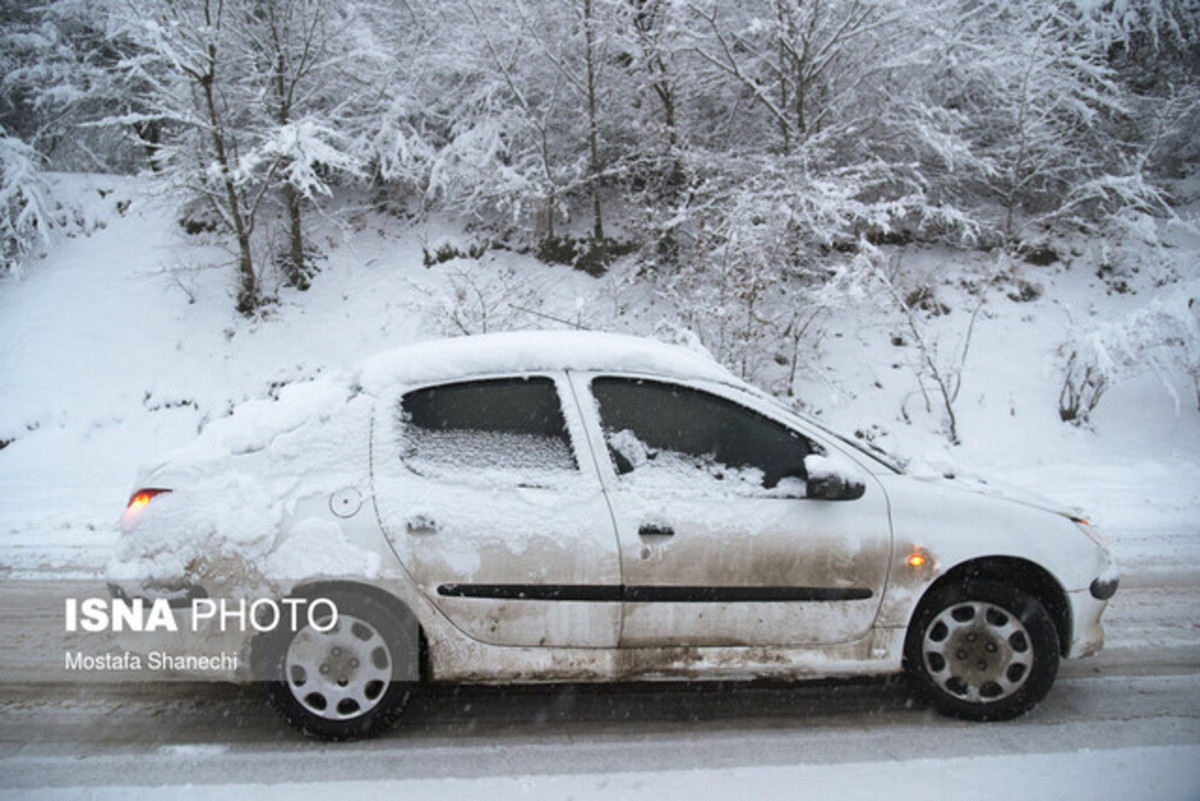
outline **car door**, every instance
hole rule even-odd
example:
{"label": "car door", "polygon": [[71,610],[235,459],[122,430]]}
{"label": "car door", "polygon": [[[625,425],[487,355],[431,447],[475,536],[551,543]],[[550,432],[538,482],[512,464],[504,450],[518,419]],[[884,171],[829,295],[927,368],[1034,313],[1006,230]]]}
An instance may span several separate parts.
{"label": "car door", "polygon": [[852,641],[868,633],[875,619],[890,562],[891,540],[885,493],[864,469],[860,475],[865,491],[854,499],[820,500],[806,497],[806,459],[813,455],[834,456],[834,447],[741,402],[738,391],[715,385],[701,387],[629,376],[572,374],[572,379],[590,430],[620,540],[624,606],[622,646],[822,644]]}
{"label": "car door", "polygon": [[372,459],[376,502],[381,525],[395,552],[424,594],[464,633],[480,641],[500,645],[597,647],[617,645],[620,625],[620,568],[612,520],[591,457],[579,458],[578,445],[587,451],[575,403],[563,408],[559,386],[566,378],[544,375],[498,377],[412,388],[377,411]]}

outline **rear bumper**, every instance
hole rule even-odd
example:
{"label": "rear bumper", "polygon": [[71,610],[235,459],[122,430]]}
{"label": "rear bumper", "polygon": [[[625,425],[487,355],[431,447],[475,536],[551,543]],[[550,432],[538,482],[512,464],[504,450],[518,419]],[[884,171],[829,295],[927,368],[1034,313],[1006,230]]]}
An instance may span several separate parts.
{"label": "rear bumper", "polygon": [[191,608],[194,600],[208,597],[208,592],[201,586],[193,583],[181,582],[170,584],[119,583],[110,581],[107,586],[111,596],[115,599],[131,601],[138,598],[151,603],[160,598],[166,598],[171,609]]}
{"label": "rear bumper", "polygon": [[249,647],[252,637],[235,626],[224,626],[210,617],[197,618],[195,602],[210,598],[206,589],[198,584],[184,582],[145,584],[138,582],[108,582],[109,593],[115,600],[132,602],[140,599],[146,607],[165,598],[170,609],[171,625],[150,626],[143,630],[115,630],[110,635],[114,646],[126,655],[126,663],[142,674],[139,678],[162,681],[170,680],[240,682],[250,679]]}

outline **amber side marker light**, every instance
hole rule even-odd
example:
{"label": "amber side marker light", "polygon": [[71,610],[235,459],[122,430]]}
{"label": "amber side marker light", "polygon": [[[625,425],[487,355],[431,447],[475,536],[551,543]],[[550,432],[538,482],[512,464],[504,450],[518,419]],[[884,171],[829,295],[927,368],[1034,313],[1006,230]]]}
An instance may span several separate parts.
{"label": "amber side marker light", "polygon": [[147,505],[152,499],[158,495],[170,492],[172,490],[162,489],[148,488],[150,489],[140,489],[132,495],[128,503],[126,513],[133,513],[138,511]]}
{"label": "amber side marker light", "polygon": [[923,566],[927,563],[927,558],[924,554],[918,553],[913,553],[908,556],[906,560],[907,565],[914,568],[919,568]]}

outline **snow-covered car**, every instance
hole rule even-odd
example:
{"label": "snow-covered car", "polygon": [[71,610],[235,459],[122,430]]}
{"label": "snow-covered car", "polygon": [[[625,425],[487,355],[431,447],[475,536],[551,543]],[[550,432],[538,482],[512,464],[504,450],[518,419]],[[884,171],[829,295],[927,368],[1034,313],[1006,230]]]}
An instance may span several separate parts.
{"label": "snow-covered car", "polygon": [[370,735],[395,719],[414,687],[431,682],[489,683],[761,678],[794,679],[906,673],[940,711],[965,718],[999,720],[1025,713],[1048,693],[1061,658],[1085,657],[1103,646],[1102,614],[1118,577],[1103,540],[1083,519],[1040,502],[999,497],[954,480],[911,478],[882,457],[836,435],[741,381],[700,352],[632,337],[596,333],[524,332],[422,343],[374,357],[353,373],[286,387],[277,399],[254,400],[206,427],[196,442],[144,473],[121,522],[120,551],[108,567],[115,600],[169,606],[200,655],[231,654],[224,678],[263,680],[274,705],[301,731],[333,739]]}

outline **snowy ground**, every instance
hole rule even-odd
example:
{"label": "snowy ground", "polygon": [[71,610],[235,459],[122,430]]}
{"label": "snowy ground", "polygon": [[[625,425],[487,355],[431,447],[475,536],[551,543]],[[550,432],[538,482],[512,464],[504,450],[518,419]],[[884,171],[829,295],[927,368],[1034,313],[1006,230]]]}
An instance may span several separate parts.
{"label": "snowy ground", "polygon": [[[1057,419],[1057,349],[1073,322],[1118,316],[1158,291],[1148,270],[1137,294],[1113,293],[1097,275],[1086,246],[1077,255],[1050,267],[1022,266],[1023,276],[1044,290],[1036,300],[1017,303],[998,290],[989,299],[974,331],[959,404],[962,445],[948,446],[936,408],[926,411],[912,368],[914,349],[890,342],[899,325],[868,302],[827,322],[827,333],[796,382],[806,410],[847,431],[869,430],[881,445],[936,470],[983,474],[1062,499],[1087,511],[1110,537],[1130,593],[1119,593],[1109,616],[1111,693],[1140,699],[1150,692],[1132,668],[1142,651],[1173,677],[1172,703],[1184,710],[1107,736],[1101,750],[1090,751],[1084,735],[1042,749],[917,752],[902,744],[925,734],[1006,740],[1013,729],[965,729],[902,716],[874,740],[868,720],[838,718],[839,737],[858,737],[848,760],[790,759],[764,764],[752,760],[756,717],[737,736],[749,761],[651,765],[571,761],[569,749],[539,755],[537,742],[501,737],[497,749],[512,750],[514,767],[477,775],[466,769],[392,783],[370,771],[356,788],[368,796],[404,791],[419,797],[459,798],[484,792],[510,797],[727,797],[750,783],[774,796],[798,785],[817,795],[927,797],[930,775],[968,796],[1009,797],[1046,794],[1030,783],[1051,774],[1056,797],[1198,797],[1200,631],[1193,620],[1200,596],[1200,421],[1188,386],[1149,377],[1115,387],[1098,409],[1093,429],[1070,428]],[[203,422],[223,416],[234,402],[268,396],[279,385],[347,366],[379,350],[453,330],[454,315],[487,313],[493,325],[551,325],[543,315],[644,334],[658,323],[652,303],[615,277],[596,279],[504,250],[425,268],[421,248],[471,240],[448,224],[410,226],[365,213],[350,233],[328,236],[324,270],[306,296],[284,293],[265,318],[247,323],[232,311],[229,256],[214,243],[185,245],[166,203],[141,195],[129,178],[64,177],[62,193],[74,197],[99,224],[91,234],[61,241],[17,283],[0,285],[0,505],[0,575],[9,590],[32,579],[94,579],[114,541],[113,525],[135,480],[137,465],[190,440]],[[86,773],[89,797],[118,797],[133,753],[145,757],[144,743],[98,756],[82,739],[50,727],[45,737],[64,737],[61,754],[44,742],[32,751],[21,740],[22,705],[0,703],[0,797],[25,797],[30,786],[71,784],[72,758],[108,759],[112,770]],[[951,349],[964,333],[970,299],[959,286],[988,257],[915,250],[904,257],[915,271],[959,265],[937,289],[955,311],[928,324]],[[199,766],[180,782],[259,781],[251,771],[216,779],[234,759],[215,736],[201,744],[161,742],[151,759]],[[518,301],[471,309],[455,288]],[[1200,243],[1183,238],[1179,262],[1195,272]],[[253,792],[266,798],[304,791],[282,785]],[[675,733],[671,753],[687,755],[691,736]],[[178,786],[172,797],[204,797],[209,788]],[[1109,693],[1089,691],[1066,699],[1092,704]],[[44,797],[77,797],[85,791],[45,789]],[[51,760],[33,774],[24,759]],[[324,780],[347,780],[354,775],[331,770]],[[625,734],[606,729],[603,737],[622,742]],[[363,746],[349,747],[350,760],[361,759]]]}
{"label": "snowy ground", "polygon": [[[466,779],[429,779],[255,784],[187,785],[171,788],[171,799],[204,799],[238,797],[286,801],[311,793],[350,793],[361,799],[405,798],[473,801],[483,796],[519,799],[618,799],[651,798],[721,801],[748,792],[767,798],[907,799],[929,797],[931,781],[943,786],[979,788],[972,798],[1036,798],[1047,792],[1047,776],[1055,776],[1054,798],[1065,801],[1104,798],[1153,798],[1159,801],[1195,799],[1194,779],[1177,768],[1200,757],[1200,746],[1134,747],[1114,752],[1085,750],[1064,754],[1051,753],[834,764],[812,764],[749,768],[666,770],[649,773],[633,773],[614,770],[591,774],[536,774]],[[0,798],[42,799],[124,799],[147,789],[136,785],[115,785],[98,788],[52,788],[0,791]],[[168,754],[168,758],[189,759],[196,755],[185,749]],[[214,756],[201,750],[199,756]]]}
{"label": "snowy ground", "polygon": [[332,745],[299,740],[277,720],[255,688],[187,685],[83,691],[62,687],[58,695],[9,691],[0,736],[4,783],[0,798],[116,798],[151,791],[164,798],[290,797],[316,791],[351,792],[364,797],[459,798],[482,794],[505,798],[729,798],[751,792],[763,798],[928,798],[933,785],[969,798],[1194,799],[1200,787],[1200,684],[1193,651],[1191,674],[1171,666],[1162,671],[1077,664],[1064,672],[1050,696],[1028,717],[1006,724],[975,725],[949,720],[912,704],[902,687],[878,683],[802,686],[695,685],[439,690],[417,700],[396,730],[368,743]]}

